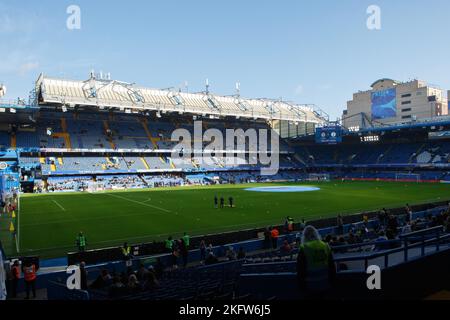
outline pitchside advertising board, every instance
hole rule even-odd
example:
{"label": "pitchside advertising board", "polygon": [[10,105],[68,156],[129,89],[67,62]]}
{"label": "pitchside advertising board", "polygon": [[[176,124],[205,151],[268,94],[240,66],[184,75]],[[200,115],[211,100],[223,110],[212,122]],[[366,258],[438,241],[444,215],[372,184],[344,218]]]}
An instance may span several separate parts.
{"label": "pitchside advertising board", "polygon": [[325,144],[337,144],[342,142],[342,127],[338,126],[328,126],[326,127],[316,128],[316,143]]}

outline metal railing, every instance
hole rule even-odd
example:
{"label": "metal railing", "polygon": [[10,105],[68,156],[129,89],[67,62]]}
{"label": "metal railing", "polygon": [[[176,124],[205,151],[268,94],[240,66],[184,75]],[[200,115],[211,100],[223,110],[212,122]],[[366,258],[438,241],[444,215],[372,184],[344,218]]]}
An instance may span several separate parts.
{"label": "metal railing", "polygon": [[[370,261],[378,258],[383,257],[384,264],[384,268],[389,268],[389,257],[393,254],[403,252],[403,259],[400,263],[411,261],[409,253],[410,249],[420,248],[420,257],[427,257],[426,248],[435,247],[435,251],[432,253],[440,252],[442,248],[442,244],[448,241],[450,244],[450,233],[445,233],[442,226],[432,228],[406,234],[399,237],[401,239],[393,240],[364,243],[356,245],[351,245],[334,247],[333,250],[340,250],[368,246],[393,245],[397,245],[397,248],[390,249],[379,252],[367,254],[362,254],[346,257],[339,257],[334,259],[337,266],[337,272],[341,271],[341,263],[346,262],[364,261],[364,267],[366,271]],[[450,250],[450,246],[446,246],[443,250]]]}

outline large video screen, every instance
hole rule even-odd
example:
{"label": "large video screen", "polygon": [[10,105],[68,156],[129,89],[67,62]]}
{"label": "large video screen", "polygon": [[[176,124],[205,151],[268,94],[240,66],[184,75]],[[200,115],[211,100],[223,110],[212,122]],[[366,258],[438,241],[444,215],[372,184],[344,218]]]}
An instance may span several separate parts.
{"label": "large video screen", "polygon": [[396,117],[397,113],[396,96],[396,88],[386,90],[374,92],[372,94],[372,119],[376,120],[377,119],[383,119],[392,118]]}
{"label": "large video screen", "polygon": [[327,126],[329,127],[316,128],[316,143],[325,144],[337,144],[342,142],[342,127],[338,126]]}

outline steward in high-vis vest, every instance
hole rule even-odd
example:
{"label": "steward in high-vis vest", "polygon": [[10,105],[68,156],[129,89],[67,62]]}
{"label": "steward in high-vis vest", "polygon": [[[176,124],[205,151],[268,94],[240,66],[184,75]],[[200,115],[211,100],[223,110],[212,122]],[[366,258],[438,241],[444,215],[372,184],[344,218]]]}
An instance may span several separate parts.
{"label": "steward in high-vis vest", "polygon": [[185,232],[183,237],[182,238],[183,241],[186,248],[189,249],[190,243],[190,236]]}
{"label": "steward in high-vis vest", "polygon": [[21,272],[18,260],[16,260],[11,268],[11,278],[12,282],[11,287],[11,296],[12,298],[16,298],[17,296],[17,291],[18,285],[20,278]]}
{"label": "steward in high-vis vest", "polygon": [[36,274],[37,270],[36,265],[31,262],[28,262],[24,265],[23,270],[24,278],[26,290],[26,299],[29,299],[30,293],[30,288],[31,290],[35,299],[36,297],[36,288],[35,284],[37,276]]}
{"label": "steward in high-vis vest", "polygon": [[87,244],[87,240],[83,232],[82,233],[81,231],[77,237],[76,242],[79,252],[84,252],[86,248]]}
{"label": "steward in high-vis vest", "polygon": [[124,261],[127,261],[131,259],[132,258],[131,251],[131,247],[125,242],[123,246],[122,248],[121,246],[121,253],[122,251]]}
{"label": "steward in high-vis vest", "polygon": [[166,251],[171,253],[173,250],[173,242],[172,237],[169,237],[165,242],[165,247]]}
{"label": "steward in high-vis vest", "polygon": [[320,297],[332,288],[331,287],[336,271],[331,250],[328,244],[322,241],[318,231],[312,226],[307,226],[304,230],[302,238],[302,243],[300,247],[297,262],[297,272],[300,289],[309,297]]}

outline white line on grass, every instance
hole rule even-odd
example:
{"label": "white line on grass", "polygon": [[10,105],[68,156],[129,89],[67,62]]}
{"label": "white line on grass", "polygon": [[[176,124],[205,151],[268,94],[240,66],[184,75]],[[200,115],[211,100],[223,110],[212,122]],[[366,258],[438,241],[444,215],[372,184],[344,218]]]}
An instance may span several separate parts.
{"label": "white line on grass", "polygon": [[131,202],[138,204],[156,209],[167,213],[171,213],[172,211],[162,208],[157,206],[151,205],[147,203],[134,200],[124,197],[116,195],[116,194],[107,193],[104,195],[107,195],[113,197]]}
{"label": "white line on grass", "polygon": [[60,204],[55,200],[51,200],[63,211],[66,212],[66,209]]}

